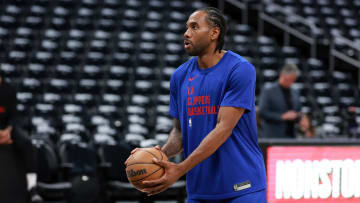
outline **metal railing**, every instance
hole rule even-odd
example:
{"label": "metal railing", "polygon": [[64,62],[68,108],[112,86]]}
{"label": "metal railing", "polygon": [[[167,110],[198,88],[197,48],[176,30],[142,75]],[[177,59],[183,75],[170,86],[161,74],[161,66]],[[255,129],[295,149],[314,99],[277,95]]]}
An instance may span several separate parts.
{"label": "metal railing", "polygon": [[[358,86],[360,89],[360,43],[356,44],[355,42],[348,39],[342,36],[338,35],[336,35],[330,40],[329,59],[329,65],[330,71],[334,71],[335,67],[335,58],[341,59],[341,60],[358,68]],[[353,58],[339,50],[337,50],[336,44],[336,40],[340,41],[342,45],[344,45],[348,47],[354,51],[354,55],[358,58]]]}
{"label": "metal railing", "polygon": [[[263,35],[264,31],[264,23],[265,21],[283,30],[284,32],[284,45],[287,46],[290,44],[290,34],[302,40],[310,45],[311,49],[311,57],[316,58],[317,52],[317,40],[316,33],[318,33],[318,29],[314,23],[304,18],[293,13],[274,3],[270,0],[263,0],[263,4],[259,5],[259,14],[258,31],[259,35]],[[310,36],[307,35],[290,26],[290,22],[287,20],[283,22],[267,14],[264,10],[264,6],[271,7],[273,10],[282,14],[288,18],[291,18],[295,20],[306,27],[310,30]]]}
{"label": "metal railing", "polygon": [[[225,2],[229,3],[236,7],[241,9],[242,10],[241,15],[241,23],[244,24],[248,24],[248,2],[245,0],[241,1],[237,0],[225,0]],[[223,0],[218,0],[218,5],[219,9],[223,11],[225,7],[224,2]]]}
{"label": "metal railing", "polygon": [[[310,49],[310,54],[312,58],[317,58],[317,48],[318,42],[317,37],[317,33],[319,33],[319,29],[315,23],[305,18],[294,13],[275,3],[271,0],[263,0],[258,9],[259,13],[258,20],[258,34],[263,36],[264,32],[264,22],[267,22],[278,28],[282,29],[284,33],[284,45],[289,47],[290,41],[290,34],[309,44],[311,48]],[[339,59],[358,68],[358,86],[360,89],[360,41],[358,44],[340,35],[336,35],[329,39],[330,43],[329,54],[329,68],[331,72],[335,69],[335,58]],[[247,0],[225,0],[225,2],[229,3],[241,9],[242,23],[247,25],[249,16],[248,17],[249,12],[248,8],[249,6]],[[340,40],[343,44],[347,46],[351,49],[356,53],[355,58],[353,58],[347,55],[340,50],[338,50],[335,44],[335,40]],[[286,17],[283,23],[278,19],[267,14],[264,9],[264,6],[270,7],[275,11],[280,13]],[[291,27],[289,20],[290,18],[301,24],[307,28],[311,33],[301,33],[298,29]],[[224,9],[224,0],[218,0],[218,4],[220,9]]]}

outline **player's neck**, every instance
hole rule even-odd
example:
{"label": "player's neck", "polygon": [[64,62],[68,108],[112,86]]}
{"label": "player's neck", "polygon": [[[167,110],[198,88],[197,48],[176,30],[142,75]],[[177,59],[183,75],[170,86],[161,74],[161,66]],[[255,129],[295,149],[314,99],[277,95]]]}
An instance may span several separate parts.
{"label": "player's neck", "polygon": [[218,51],[215,52],[213,51],[208,52],[202,55],[198,56],[197,60],[199,68],[204,69],[206,69],[214,66],[219,62],[226,52],[225,50],[221,50],[220,52]]}

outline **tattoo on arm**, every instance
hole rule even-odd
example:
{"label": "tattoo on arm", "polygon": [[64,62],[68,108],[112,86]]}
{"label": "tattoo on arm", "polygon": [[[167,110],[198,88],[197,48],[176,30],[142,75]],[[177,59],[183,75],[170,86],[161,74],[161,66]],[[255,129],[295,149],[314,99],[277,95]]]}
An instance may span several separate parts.
{"label": "tattoo on arm", "polygon": [[170,133],[168,138],[162,149],[164,152],[169,158],[174,156],[179,153],[183,150],[182,142],[182,138],[180,122],[178,119],[174,119],[174,126],[171,132]]}

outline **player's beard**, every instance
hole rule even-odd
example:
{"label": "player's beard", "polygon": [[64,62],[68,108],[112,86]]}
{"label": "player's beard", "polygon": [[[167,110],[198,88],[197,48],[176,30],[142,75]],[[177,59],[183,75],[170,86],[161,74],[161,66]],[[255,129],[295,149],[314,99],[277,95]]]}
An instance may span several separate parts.
{"label": "player's beard", "polygon": [[208,48],[209,44],[205,42],[197,42],[199,43],[194,44],[196,43],[191,43],[191,47],[190,49],[186,49],[186,51],[189,55],[190,56],[199,56],[203,54],[207,48]]}

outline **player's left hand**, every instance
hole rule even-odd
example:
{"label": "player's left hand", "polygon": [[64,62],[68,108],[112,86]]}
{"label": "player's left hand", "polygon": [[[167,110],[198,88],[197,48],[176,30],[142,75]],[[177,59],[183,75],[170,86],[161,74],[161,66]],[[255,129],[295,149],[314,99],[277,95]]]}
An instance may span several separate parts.
{"label": "player's left hand", "polygon": [[164,168],[166,170],[165,171],[164,175],[160,178],[156,180],[148,181],[143,181],[143,185],[146,187],[140,191],[147,193],[148,196],[154,195],[164,191],[170,187],[173,184],[183,175],[184,175],[184,171],[178,164],[171,162],[167,161],[163,161],[155,159],[153,159],[153,162],[158,165]]}

